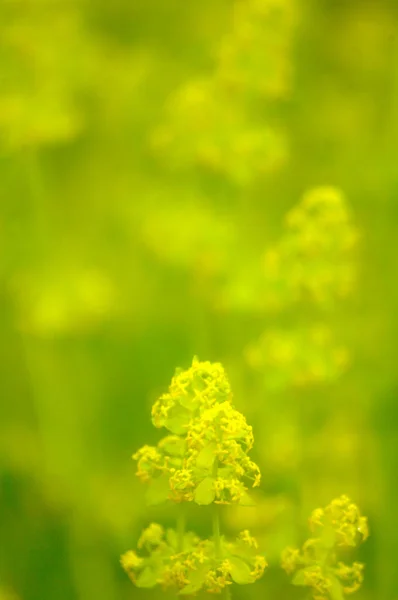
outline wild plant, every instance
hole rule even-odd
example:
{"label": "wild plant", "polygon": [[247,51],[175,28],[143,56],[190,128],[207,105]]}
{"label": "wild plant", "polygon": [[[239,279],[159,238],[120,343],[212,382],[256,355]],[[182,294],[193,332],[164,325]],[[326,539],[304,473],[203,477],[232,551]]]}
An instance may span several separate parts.
{"label": "wild plant", "polygon": [[297,586],[306,586],[311,588],[313,600],[343,600],[345,594],[355,593],[362,585],[364,578],[364,564],[357,562],[348,565],[341,558],[347,554],[347,550],[355,548],[369,536],[367,518],[362,516],[358,508],[347,496],[344,495],[332,501],[327,507],[314,510],[309,520],[309,525],[312,535],[304,544],[301,550],[296,548],[287,548],[284,552],[282,558],[282,567],[288,574],[293,576],[292,583]]}
{"label": "wild plant", "polygon": [[[122,565],[135,585],[142,588],[151,588],[158,584],[165,588],[176,588],[180,594],[193,594],[202,589],[210,593],[228,593],[231,583],[250,585],[262,576],[267,564],[263,554],[259,553],[257,541],[248,530],[242,531],[233,542],[221,533],[221,506],[235,503],[243,505],[252,504],[247,488],[260,486],[260,468],[248,456],[254,441],[252,427],[248,425],[245,418],[233,405],[230,384],[221,363],[201,362],[195,358],[188,370],[177,370],[166,393],[160,396],[152,408],[152,423],[157,428],[165,428],[169,433],[154,446],[144,446],[132,456],[137,462],[137,475],[147,486],[147,500],[154,505],[169,500],[178,505],[177,529],[165,529],[162,525],[153,523],[143,532],[138,542],[139,555],[131,549],[121,557]],[[212,536],[208,539],[201,539],[194,533],[186,530],[183,506],[184,502],[193,502],[200,506],[212,505]]]}

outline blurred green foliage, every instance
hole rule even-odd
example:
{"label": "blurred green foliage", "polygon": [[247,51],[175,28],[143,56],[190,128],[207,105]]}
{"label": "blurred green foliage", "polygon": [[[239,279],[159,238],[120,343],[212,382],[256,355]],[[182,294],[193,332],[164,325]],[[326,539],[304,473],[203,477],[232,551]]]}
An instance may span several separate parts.
{"label": "blurred green foliage", "polygon": [[[396,150],[398,127],[398,9],[395,0],[337,2],[330,0],[203,0],[199,2],[148,0],[0,0],[0,388],[0,598],[6,600],[109,600],[157,594],[134,590],[119,564],[119,554],[134,543],[142,527],[151,520],[130,456],[143,443],[158,443],[148,419],[152,401],[166,389],[176,366],[188,367],[193,355],[225,364],[238,405],[253,426],[263,481],[258,507],[231,511],[227,519],[233,529],[250,528],[260,539],[271,567],[266,575],[245,597],[303,598],[277,566],[285,545],[299,546],[305,537],[307,514],[346,492],[369,518],[371,535],[359,559],[366,563],[365,585],[356,598],[390,600],[398,594],[397,550],[398,429],[396,240],[398,233]],[[206,527],[207,519],[193,509],[190,519],[200,534]],[[165,508],[162,522],[174,521],[173,509]],[[330,198],[337,198],[337,213],[330,209]]]}

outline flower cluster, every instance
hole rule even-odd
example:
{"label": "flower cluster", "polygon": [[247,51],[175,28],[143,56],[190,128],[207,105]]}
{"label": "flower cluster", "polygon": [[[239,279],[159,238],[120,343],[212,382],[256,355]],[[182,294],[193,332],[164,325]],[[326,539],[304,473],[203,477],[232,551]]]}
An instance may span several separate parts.
{"label": "flower cluster", "polygon": [[[222,365],[218,363],[202,362],[194,358],[191,367],[185,371],[177,370],[166,393],[155,402],[152,412],[154,426],[167,428],[170,433],[155,446],[145,445],[132,456],[137,462],[137,475],[147,486],[147,500],[155,505],[168,499],[175,502],[194,501],[199,505],[238,503],[244,505],[253,503],[247,492],[246,481],[253,487],[260,485],[260,470],[247,454],[253,447],[253,432],[242,414],[235,409],[232,403],[231,388]],[[227,541],[220,533],[218,509],[214,506],[216,523],[211,540],[200,540],[194,533],[187,533],[179,524],[177,532],[153,523],[143,532],[138,542],[138,548],[147,554],[142,556],[131,550],[121,556],[121,564],[137,587],[152,587],[158,584],[164,588],[175,587],[183,594],[190,595],[202,589],[210,593],[219,593],[232,583],[243,584],[252,583],[261,577],[266,566],[265,558],[258,552],[258,544],[248,530],[243,530],[234,543]]]}
{"label": "flower cluster", "polygon": [[190,368],[186,370],[177,369],[169,387],[168,393],[162,395],[154,405],[152,411],[152,419],[154,426],[159,428],[164,427],[177,434],[185,434],[189,423],[199,412],[211,407],[216,403],[231,400],[231,390],[229,382],[221,363],[201,362],[195,357]]}
{"label": "flower cluster", "polygon": [[276,169],[284,162],[286,153],[286,144],[283,136],[275,128],[256,119],[242,105],[241,98],[231,97],[230,91],[223,88],[217,80],[202,78],[184,85],[172,95],[166,107],[166,122],[152,133],[150,142],[154,151],[162,156],[176,168],[200,168],[220,175],[230,180],[236,185],[243,186],[251,184],[256,178]]}
{"label": "flower cluster", "polygon": [[224,266],[224,275],[219,286],[215,291],[214,305],[222,312],[236,310],[259,314],[280,312],[300,302],[309,302],[326,309],[338,299],[345,297],[353,291],[355,285],[356,271],[355,251],[359,237],[358,232],[353,222],[350,208],[341,190],[335,187],[325,186],[312,188],[306,192],[301,200],[286,215],[284,230],[280,238],[270,245],[261,253],[243,254],[241,248],[235,249],[236,243],[231,249],[231,261]]}
{"label": "flower cluster", "polygon": [[156,447],[146,445],[132,456],[137,462],[137,476],[145,483],[149,484],[153,502],[170,499],[176,502],[191,501],[201,504],[238,502],[244,504],[250,502],[244,480],[256,488],[260,482],[260,472],[258,466],[247,456],[253,445],[253,434],[243,415],[233,407],[230,385],[222,365],[218,363],[202,362],[195,358],[188,370],[177,370],[166,393],[155,402],[152,411],[152,418],[154,426],[167,428],[171,433],[160,441]]}
{"label": "flower cluster", "polygon": [[278,167],[284,160],[287,152],[284,136],[273,122],[264,122],[264,98],[270,102],[285,97],[290,87],[290,49],[295,19],[291,1],[281,0],[236,0],[233,6],[229,26],[214,53],[214,65],[208,74],[184,85],[172,96],[166,108],[166,118],[164,124],[152,133],[151,142],[153,149],[161,154],[175,167],[200,167],[220,174],[238,185],[246,185],[265,173]]}
{"label": "flower cluster", "polygon": [[289,387],[300,387],[310,384],[317,384],[332,381],[340,376],[346,369],[349,362],[348,350],[344,346],[335,344],[330,328],[321,324],[310,327],[302,327],[294,330],[278,329],[265,331],[256,343],[247,347],[245,354],[248,363],[253,369],[261,371],[264,375],[265,384],[268,389],[281,391]]}
{"label": "flower cluster", "polygon": [[365,541],[369,535],[368,528],[367,518],[362,516],[358,508],[347,496],[344,495],[334,500],[325,509],[316,509],[312,514],[309,520],[310,528],[315,535],[322,534],[325,530],[332,529],[335,542],[338,546],[350,546],[354,547],[361,541]]}
{"label": "flower cluster", "polygon": [[143,557],[131,550],[122,555],[121,562],[123,568],[137,587],[150,588],[159,585],[165,590],[169,588],[177,588],[182,595],[193,595],[201,590],[217,594],[233,583],[242,585],[252,583],[262,576],[267,565],[265,558],[257,552],[257,543],[247,530],[242,532],[233,543],[222,540],[220,555],[217,551],[213,540],[201,540],[194,534],[190,532],[184,535],[182,546],[179,547],[175,531],[171,529],[166,531],[159,524],[151,524],[142,534],[137,546],[146,553]]}
{"label": "flower cluster", "polygon": [[349,594],[358,590],[363,582],[363,575],[364,565],[358,562],[348,565],[339,560],[339,553],[343,548],[356,547],[368,537],[368,528],[367,519],[361,515],[357,506],[345,495],[332,501],[327,507],[317,509],[313,512],[309,520],[310,528],[314,536],[306,541],[301,550],[294,548],[287,548],[282,555],[282,566],[288,575],[293,575],[292,584],[311,587],[314,600],[332,600],[336,598],[343,598],[343,594]]}
{"label": "flower cluster", "polygon": [[217,75],[230,89],[250,92],[268,98],[277,98],[284,97],[289,90],[291,81],[291,62],[290,57],[291,51],[292,33],[295,22],[294,2],[290,0],[248,0],[236,2],[233,10],[231,30],[221,41],[217,54]]}
{"label": "flower cluster", "polygon": [[304,196],[300,204],[289,212],[286,218],[287,233],[276,246],[268,251],[265,256],[265,274],[271,288],[280,290],[279,296],[276,300],[276,304],[283,302],[283,296],[293,301],[308,297],[319,304],[325,303],[334,297],[345,296],[351,292],[355,278],[355,271],[352,254],[358,239],[358,234],[351,221],[351,215],[344,197],[338,188],[328,187],[319,187],[311,190]]}
{"label": "flower cluster", "polygon": [[[36,147],[76,138],[82,126],[82,112],[77,105],[76,95],[83,87],[83,82],[91,75],[89,63],[92,55],[97,49],[84,29],[79,9],[72,5],[60,5],[58,10],[38,10],[39,6],[32,2],[28,11],[22,3],[7,3],[7,10],[3,12],[0,27],[2,43],[3,61],[5,56],[9,58],[4,64],[8,85],[3,88],[0,95],[0,120],[1,142],[8,150],[19,150],[25,147]],[[73,68],[77,55],[81,60],[79,69]],[[68,88],[64,83],[68,80]]]}

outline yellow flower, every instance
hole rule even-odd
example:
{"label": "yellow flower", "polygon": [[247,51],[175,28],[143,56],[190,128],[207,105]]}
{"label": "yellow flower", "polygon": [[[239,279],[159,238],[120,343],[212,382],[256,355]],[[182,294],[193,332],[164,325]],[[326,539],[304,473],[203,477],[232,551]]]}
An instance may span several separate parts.
{"label": "yellow flower", "polygon": [[120,562],[124,570],[127,571],[133,570],[142,567],[143,559],[138,556],[135,551],[129,550],[121,556]]}
{"label": "yellow flower", "polygon": [[268,564],[265,558],[261,555],[257,555],[255,558],[255,562],[254,567],[251,573],[255,579],[257,579],[261,578]]}
{"label": "yellow flower", "polygon": [[142,533],[137,545],[138,545],[138,548],[142,548],[145,546],[155,546],[159,545],[162,541],[164,534],[164,528],[160,525],[155,523],[151,523]]}
{"label": "yellow flower", "polygon": [[238,540],[241,540],[247,544],[251,547],[256,549],[258,548],[258,544],[257,540],[253,537],[251,535],[249,531],[248,530],[244,530],[238,535]]}

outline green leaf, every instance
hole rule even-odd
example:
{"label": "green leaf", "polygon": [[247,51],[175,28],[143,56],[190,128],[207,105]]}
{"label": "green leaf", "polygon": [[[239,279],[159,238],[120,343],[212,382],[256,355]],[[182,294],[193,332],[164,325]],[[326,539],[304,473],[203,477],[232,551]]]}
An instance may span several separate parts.
{"label": "green leaf", "polygon": [[196,390],[200,392],[204,391],[208,386],[208,384],[203,378],[201,374],[196,373],[193,378],[192,385],[195,391]]}
{"label": "green leaf", "polygon": [[334,577],[332,579],[332,584],[329,590],[329,592],[331,600],[344,600],[344,596],[342,586],[340,582]]}
{"label": "green leaf", "polygon": [[235,435],[234,433],[233,438],[237,440],[245,438],[247,435],[247,431],[246,431],[242,429],[242,430],[235,432]]}
{"label": "green leaf", "polygon": [[197,457],[197,461],[196,462],[198,467],[202,469],[208,469],[210,470],[213,466],[216,457],[215,452],[217,446],[215,442],[211,442],[200,451]]}
{"label": "green leaf", "polygon": [[195,491],[194,498],[195,502],[199,505],[207,505],[212,503],[215,497],[214,482],[214,478],[210,477],[206,477],[197,487]]}
{"label": "green leaf", "polygon": [[195,410],[197,406],[198,403],[194,401],[194,392],[187,389],[185,393],[181,393],[178,398],[178,401],[181,407],[191,412]]}
{"label": "green leaf", "polygon": [[301,569],[298,571],[296,573],[292,579],[292,584],[296,586],[302,586],[306,585],[305,580],[305,574],[308,570],[306,567],[305,569]]}
{"label": "green leaf", "polygon": [[233,469],[230,467],[221,467],[219,468],[218,469],[218,476],[221,478],[227,478],[231,476],[233,472]]}
{"label": "green leaf", "polygon": [[186,434],[188,425],[191,418],[190,412],[181,406],[175,406],[170,413],[167,419],[165,420],[164,425],[170,432],[176,435],[181,435]]}
{"label": "green leaf", "polygon": [[155,587],[157,583],[158,573],[149,567],[146,567],[138,576],[135,582],[136,586],[142,588],[150,588]]}
{"label": "green leaf", "polygon": [[307,585],[305,582],[305,574],[318,569],[318,567],[316,566],[309,566],[311,567],[306,567],[297,571],[292,580],[292,584],[298,586],[303,586]]}
{"label": "green leaf", "polygon": [[224,553],[241,558],[250,563],[258,553],[257,549],[249,546],[241,540],[238,540],[233,543],[229,543],[227,548],[224,551]]}
{"label": "green leaf", "polygon": [[202,587],[209,569],[208,567],[202,567],[196,571],[192,571],[189,575],[190,582],[178,593],[181,595],[187,595],[194,594],[199,591]]}
{"label": "green leaf", "polygon": [[170,491],[169,480],[168,476],[163,474],[157,478],[152,481],[149,485],[146,494],[146,501],[149,506],[154,506],[162,503],[168,500],[169,495]]}
{"label": "green leaf", "polygon": [[251,574],[251,570],[248,564],[239,558],[235,557],[231,557],[229,561],[231,565],[231,576],[234,582],[241,585],[252,583],[254,579],[253,575]]}
{"label": "green leaf", "polygon": [[183,457],[185,450],[185,440],[177,435],[169,436],[162,439],[159,443],[159,447],[166,453],[173,457]]}

